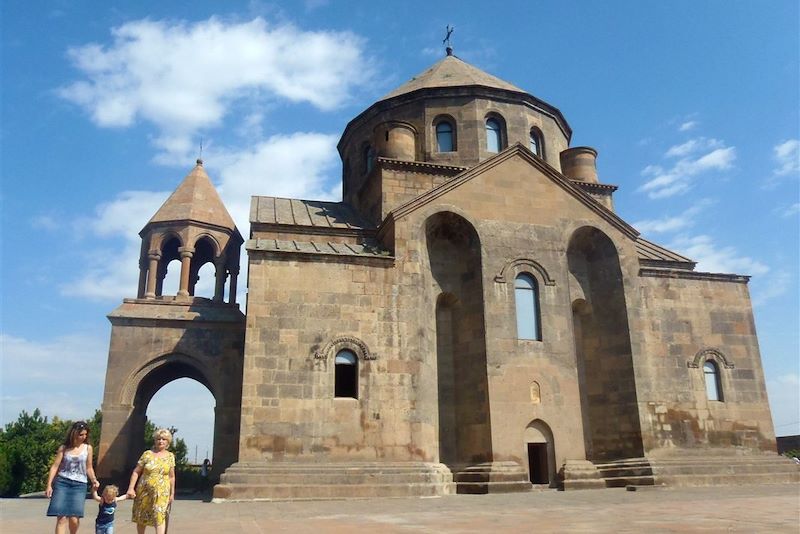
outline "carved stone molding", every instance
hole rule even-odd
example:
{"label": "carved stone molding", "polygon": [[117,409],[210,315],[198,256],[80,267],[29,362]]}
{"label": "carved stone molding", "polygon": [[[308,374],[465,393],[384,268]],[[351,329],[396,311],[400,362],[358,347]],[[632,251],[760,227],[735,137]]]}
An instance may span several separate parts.
{"label": "carved stone molding", "polygon": [[710,357],[722,363],[725,369],[733,369],[736,365],[726,357],[719,349],[713,348],[707,348],[698,352],[693,359],[687,362],[687,366],[690,368],[699,368],[702,362],[706,360]]}
{"label": "carved stone molding", "polygon": [[354,352],[359,360],[377,360],[377,355],[371,352],[365,342],[353,336],[349,336],[345,335],[336,337],[331,340],[322,347],[314,352],[314,359],[321,360],[326,360],[341,349],[348,349]]}
{"label": "carved stone molding", "polygon": [[546,286],[554,286],[555,282],[549,275],[544,267],[535,260],[527,258],[519,258],[508,261],[499,272],[495,277],[495,282],[500,283],[506,283],[506,279],[507,273],[513,273],[521,266],[525,267],[538,273]]}

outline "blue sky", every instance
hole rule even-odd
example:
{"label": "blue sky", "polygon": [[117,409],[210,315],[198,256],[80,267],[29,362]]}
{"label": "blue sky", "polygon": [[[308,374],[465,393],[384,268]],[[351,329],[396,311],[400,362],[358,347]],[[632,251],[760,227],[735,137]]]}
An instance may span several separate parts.
{"label": "blue sky", "polygon": [[[454,25],[454,52],[464,60],[518,86],[561,109],[574,131],[572,145],[597,148],[599,180],[620,186],[615,198],[617,212],[650,239],[700,261],[697,269],[753,275],[750,287],[777,435],[800,434],[798,243],[800,239],[799,7],[797,1],[508,1],[500,9],[488,2],[357,2],[309,0],[293,2],[3,2],[2,7],[2,328],[2,423],[15,419],[22,409],[73,418],[90,416],[101,403],[110,326],[105,315],[136,290],[139,230],[193,165],[202,139],[207,169],[244,234],[250,194],[338,199],[341,167],[334,147],[347,121],[383,95],[440,59],[445,25]],[[164,386],[147,412],[159,424],[175,426],[201,458],[210,447],[214,400],[201,386],[186,379]]]}

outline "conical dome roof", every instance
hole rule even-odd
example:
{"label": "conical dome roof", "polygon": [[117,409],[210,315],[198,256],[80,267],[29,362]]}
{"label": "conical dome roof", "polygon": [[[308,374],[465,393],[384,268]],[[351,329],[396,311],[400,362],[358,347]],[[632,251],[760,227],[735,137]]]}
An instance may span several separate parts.
{"label": "conical dome roof", "polygon": [[236,228],[233,220],[203,167],[202,160],[198,160],[196,167],[191,171],[150,220],[147,224],[183,221],[191,221],[205,223],[228,229],[232,231]]}
{"label": "conical dome roof", "polygon": [[526,91],[487,73],[465,62],[452,54],[447,56],[407,82],[383,97],[379,101],[385,100],[421,89],[466,86],[479,86],[507,90],[526,94]]}

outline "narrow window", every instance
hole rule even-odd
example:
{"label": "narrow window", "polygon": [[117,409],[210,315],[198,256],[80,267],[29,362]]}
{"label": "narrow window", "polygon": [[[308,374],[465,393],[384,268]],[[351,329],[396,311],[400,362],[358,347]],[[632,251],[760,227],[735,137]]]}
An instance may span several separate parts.
{"label": "narrow window", "polygon": [[703,367],[705,380],[706,390],[708,400],[717,401],[723,401],[720,378],[719,369],[715,362],[709,360],[705,362]]}
{"label": "narrow window", "polygon": [[357,391],[357,378],[358,370],[357,357],[352,351],[344,349],[338,352],[335,358],[335,397],[341,397],[358,398]]}
{"label": "narrow window", "polygon": [[371,172],[374,166],[375,155],[374,150],[371,146],[367,145],[364,149],[364,164],[365,174]]}
{"label": "narrow window", "polygon": [[498,120],[493,118],[486,119],[487,150],[487,151],[495,153],[500,151],[501,145],[501,126]]}
{"label": "narrow window", "polygon": [[518,339],[535,340],[541,340],[539,306],[538,290],[536,281],[534,277],[526,273],[520,273],[515,280],[515,296]]}
{"label": "narrow window", "polygon": [[436,130],[437,152],[453,152],[454,150],[453,127],[451,123],[447,121],[441,121],[436,126]]}
{"label": "narrow window", "polygon": [[542,157],[542,144],[541,135],[537,129],[534,128],[530,130],[530,149],[536,156]]}

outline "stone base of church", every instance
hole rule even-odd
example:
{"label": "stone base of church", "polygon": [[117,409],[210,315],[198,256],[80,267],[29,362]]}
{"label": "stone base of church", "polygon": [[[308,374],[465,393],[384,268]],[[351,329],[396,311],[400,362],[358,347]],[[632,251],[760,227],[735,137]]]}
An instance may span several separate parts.
{"label": "stone base of church", "polygon": [[701,486],[784,483],[800,483],[800,466],[790,459],[773,452],[757,453],[739,453],[734,449],[720,450],[710,449],[689,451],[681,450],[670,453],[657,453],[648,457],[656,484],[670,486]]}
{"label": "stone base of church", "polygon": [[444,464],[417,462],[334,462],[322,463],[281,461],[271,462],[236,462],[221,475],[220,483],[214,487],[213,501],[262,500],[268,501],[293,500],[349,499],[381,497],[418,497],[438,496],[456,493],[451,472]]}
{"label": "stone base of church", "polygon": [[505,493],[528,491],[532,488],[527,471],[521,466],[515,462],[488,462],[480,464],[461,467],[453,469],[457,494],[470,494]]}
{"label": "stone base of church", "polygon": [[562,467],[560,473],[562,488],[566,490],[595,489],[607,488],[605,481],[595,465],[591,462],[587,460],[567,460]]}

